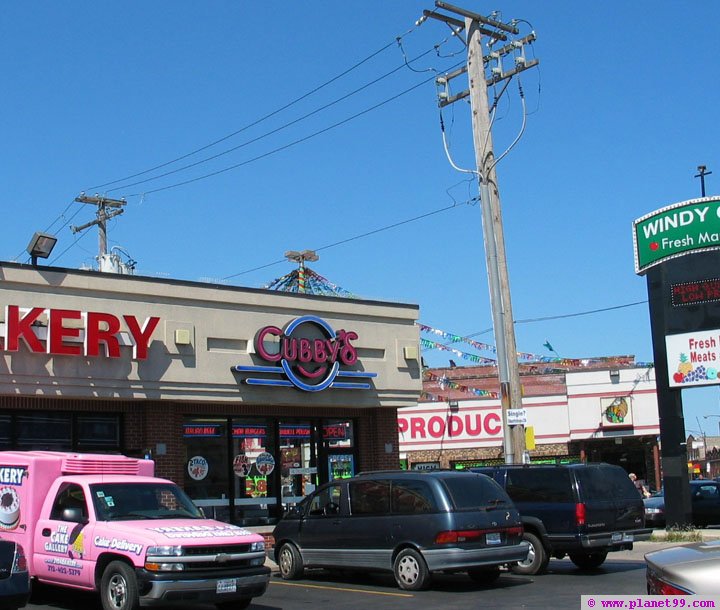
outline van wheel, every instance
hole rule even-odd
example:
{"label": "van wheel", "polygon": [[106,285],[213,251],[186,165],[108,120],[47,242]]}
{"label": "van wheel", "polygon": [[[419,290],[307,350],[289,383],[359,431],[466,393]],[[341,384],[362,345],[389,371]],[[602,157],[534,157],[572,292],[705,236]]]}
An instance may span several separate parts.
{"label": "van wheel", "polygon": [[282,578],[286,580],[294,580],[299,579],[303,576],[304,568],[302,558],[297,548],[292,543],[285,543],[281,548],[278,555],[278,566]]}
{"label": "van wheel", "polygon": [[526,559],[511,567],[512,572],[516,574],[527,575],[533,575],[543,573],[546,569],[550,559],[539,538],[535,534],[525,531],[522,538],[529,543],[530,547],[528,555]]}
{"label": "van wheel", "polygon": [[494,567],[484,568],[474,568],[468,570],[468,575],[474,582],[485,585],[491,585],[500,577],[500,571],[499,567],[495,566]]}
{"label": "van wheel", "polygon": [[139,592],[136,577],[132,567],[121,561],[112,561],[106,568],[102,575],[100,592],[102,605],[104,610],[137,610],[139,606]]}
{"label": "van wheel", "polygon": [[576,566],[582,569],[594,569],[603,564],[607,556],[607,551],[600,551],[596,552],[590,552],[570,553],[569,557]]}
{"label": "van wheel", "polygon": [[425,589],[429,584],[431,576],[426,563],[422,556],[415,549],[406,548],[399,552],[394,562],[393,569],[394,575],[398,586],[402,589],[415,591]]}

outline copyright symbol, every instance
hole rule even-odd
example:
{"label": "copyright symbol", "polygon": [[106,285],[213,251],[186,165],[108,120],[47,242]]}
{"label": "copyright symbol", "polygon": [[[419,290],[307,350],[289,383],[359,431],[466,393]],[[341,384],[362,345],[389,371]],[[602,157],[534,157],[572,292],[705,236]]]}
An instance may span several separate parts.
{"label": "copyright symbol", "polygon": [[592,608],[593,607],[595,606],[595,600],[593,599],[589,599],[587,602],[588,606]]}

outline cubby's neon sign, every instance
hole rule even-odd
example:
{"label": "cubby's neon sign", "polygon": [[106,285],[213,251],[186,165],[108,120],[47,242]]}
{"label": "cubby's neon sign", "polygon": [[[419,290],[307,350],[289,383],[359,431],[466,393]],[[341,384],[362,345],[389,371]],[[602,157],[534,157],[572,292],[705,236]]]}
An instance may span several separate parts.
{"label": "cubby's neon sign", "polygon": [[267,326],[259,330],[253,343],[256,355],[275,366],[235,366],[232,370],[243,373],[283,374],[287,379],[248,377],[244,382],[251,385],[278,386],[293,386],[304,391],[315,392],[330,388],[355,389],[370,389],[370,384],[366,382],[337,381],[338,377],[342,378],[371,379],[377,374],[360,371],[341,370],[340,365],[353,366],[358,362],[357,348],[351,343],[359,338],[355,331],[340,330],[336,332],[327,322],[318,317],[309,315],[296,318],[283,329],[273,326]]}

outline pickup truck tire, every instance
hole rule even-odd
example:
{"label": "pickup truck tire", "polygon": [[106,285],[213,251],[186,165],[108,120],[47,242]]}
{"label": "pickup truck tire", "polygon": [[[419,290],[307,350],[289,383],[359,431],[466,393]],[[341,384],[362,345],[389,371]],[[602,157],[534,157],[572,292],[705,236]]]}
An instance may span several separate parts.
{"label": "pickup truck tire", "polygon": [[100,594],[103,610],[137,610],[139,606],[139,592],[136,577],[133,569],[127,564],[121,561],[113,561],[106,567],[101,580]]}
{"label": "pickup truck tire", "polygon": [[595,552],[586,552],[570,553],[569,557],[576,566],[582,569],[594,569],[599,567],[605,560],[607,556],[607,551],[597,551]]}
{"label": "pickup truck tire", "polygon": [[285,543],[280,549],[278,556],[278,565],[281,577],[286,580],[295,580],[301,578],[304,571],[304,567],[301,555],[297,548],[292,543]]}
{"label": "pickup truck tire", "polygon": [[525,531],[522,538],[530,544],[530,548],[527,559],[522,561],[511,567],[511,571],[516,574],[527,575],[533,575],[541,573],[545,571],[549,562],[549,557],[540,539],[535,534]]}

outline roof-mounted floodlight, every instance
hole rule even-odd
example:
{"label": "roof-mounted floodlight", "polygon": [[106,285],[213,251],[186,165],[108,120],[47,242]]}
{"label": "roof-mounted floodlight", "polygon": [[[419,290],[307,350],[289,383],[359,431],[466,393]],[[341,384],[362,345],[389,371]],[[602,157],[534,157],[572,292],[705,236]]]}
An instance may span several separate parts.
{"label": "roof-mounted floodlight", "polygon": [[32,265],[37,265],[37,258],[48,258],[56,244],[57,238],[48,234],[40,232],[35,232],[26,249],[31,258]]}

